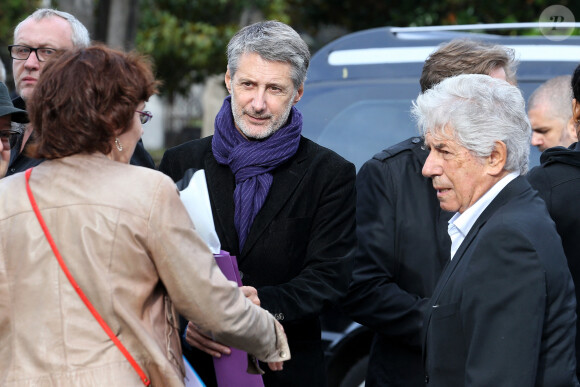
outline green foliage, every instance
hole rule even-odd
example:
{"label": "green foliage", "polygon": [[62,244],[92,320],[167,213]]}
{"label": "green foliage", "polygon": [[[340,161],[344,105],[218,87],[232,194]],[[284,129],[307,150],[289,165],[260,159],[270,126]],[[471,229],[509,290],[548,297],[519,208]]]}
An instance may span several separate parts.
{"label": "green foliage", "polygon": [[2,44],[10,42],[11,45],[13,34],[13,30],[17,23],[41,5],[39,0],[2,0],[2,4],[0,7],[0,41]]}
{"label": "green foliage", "polygon": [[[226,72],[226,43],[239,28],[243,18],[251,10],[259,12],[264,19],[276,19],[289,24],[306,37],[313,51],[341,34],[379,26],[413,26],[537,21],[542,11],[550,5],[558,4],[568,7],[580,22],[580,1],[576,0],[411,0],[378,1],[374,0],[343,0],[339,1],[317,0],[139,0],[139,22],[136,44],[138,50],[151,56],[156,64],[157,75],[163,82],[161,92],[171,100],[177,95],[187,93],[192,82],[201,82],[206,76]],[[0,45],[5,47],[12,42],[12,31],[17,23],[41,5],[41,0],[1,0],[0,13]],[[9,68],[10,61],[7,50],[0,48],[0,57]],[[328,33],[328,27],[334,28],[333,33]],[[100,0],[94,0],[95,9]],[[51,5],[56,6],[59,1],[53,1]],[[533,30],[526,33],[539,34]]]}
{"label": "green foliage", "polygon": [[576,17],[576,21],[580,21],[580,2],[576,0],[501,0],[497,1],[481,0],[415,0],[411,1],[405,0],[377,1],[373,0],[342,0],[340,6],[326,0],[287,0],[292,25],[297,29],[303,31],[316,38],[321,28],[327,25],[340,25],[350,32],[369,28],[387,26],[396,26],[400,27],[415,26],[517,22],[533,22],[538,20],[541,13],[548,6],[558,4],[568,7]]}
{"label": "green foliage", "polygon": [[150,55],[154,59],[158,78],[163,81],[161,92],[171,100],[177,95],[188,93],[191,83],[201,81],[209,75],[226,72],[226,47],[229,40],[239,28],[239,16],[247,9],[259,10],[266,18],[274,18],[284,21],[289,21],[284,12],[285,0],[258,0],[251,2],[240,0],[236,1],[226,0],[164,0],[160,1],[142,0],[141,17],[136,42],[137,50]]}
{"label": "green foliage", "polygon": [[[2,4],[0,7],[0,57],[8,72],[10,72],[11,62],[6,46],[13,43],[13,31],[17,24],[37,8],[41,5],[39,0],[2,0]],[[7,87],[12,88],[12,82],[7,82]]]}

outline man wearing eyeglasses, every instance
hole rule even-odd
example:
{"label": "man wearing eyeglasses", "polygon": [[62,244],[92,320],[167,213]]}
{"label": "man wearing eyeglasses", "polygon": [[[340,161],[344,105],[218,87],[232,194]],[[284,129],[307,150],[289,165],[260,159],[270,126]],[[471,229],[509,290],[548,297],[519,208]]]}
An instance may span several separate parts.
{"label": "man wearing eyeglasses", "polygon": [[[17,25],[14,31],[14,44],[7,47],[12,59],[13,73],[16,90],[19,96],[13,102],[15,107],[26,110],[26,102],[30,97],[39,78],[45,63],[60,52],[90,46],[89,34],[85,26],[71,14],[53,9],[44,8],[37,10]],[[44,161],[25,156],[25,146],[32,134],[33,129],[28,125],[21,125],[22,134],[18,136],[11,157],[7,175],[23,171]],[[141,140],[140,140],[131,159],[131,164],[155,168],[154,161],[144,148]]]}
{"label": "man wearing eyeglasses", "polygon": [[26,122],[26,112],[13,106],[8,90],[4,83],[0,83],[0,178],[4,177],[7,170],[10,158],[10,150],[16,139],[18,132],[12,128],[12,122]]}

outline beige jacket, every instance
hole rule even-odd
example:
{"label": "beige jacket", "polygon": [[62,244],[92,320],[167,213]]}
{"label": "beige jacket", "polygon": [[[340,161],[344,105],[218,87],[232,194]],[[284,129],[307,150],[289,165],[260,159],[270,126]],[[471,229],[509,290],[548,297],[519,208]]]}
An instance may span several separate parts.
{"label": "beige jacket", "polygon": [[[281,361],[290,358],[286,338],[271,315],[247,300],[233,283],[225,279],[209,251],[197,235],[171,180],[157,171],[114,162],[102,155],[78,155],[45,162],[33,169],[30,185],[48,227],[70,271],[93,304],[150,378],[153,386],[182,386],[184,373],[178,334],[177,311],[212,334],[217,341],[245,350],[263,361]],[[66,278],[53,254],[33,212],[26,193],[24,173],[0,180],[0,386],[142,386],[135,371],[94,319]]]}

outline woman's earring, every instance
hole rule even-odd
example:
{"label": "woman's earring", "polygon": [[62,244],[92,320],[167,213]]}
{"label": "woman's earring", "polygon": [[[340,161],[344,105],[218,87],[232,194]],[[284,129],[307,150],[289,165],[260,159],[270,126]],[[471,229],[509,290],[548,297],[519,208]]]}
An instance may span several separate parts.
{"label": "woman's earring", "polygon": [[118,151],[122,151],[123,149],[123,147],[121,143],[120,142],[119,138],[117,137],[115,140],[115,144]]}

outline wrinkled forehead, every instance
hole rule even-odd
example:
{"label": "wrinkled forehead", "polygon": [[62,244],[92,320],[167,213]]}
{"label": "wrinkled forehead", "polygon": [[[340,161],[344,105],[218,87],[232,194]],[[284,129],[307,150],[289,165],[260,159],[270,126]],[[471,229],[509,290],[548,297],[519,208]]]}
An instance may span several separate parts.
{"label": "wrinkled forehead", "polygon": [[445,123],[447,124],[437,126],[429,127],[425,134],[425,143],[428,144],[427,140],[428,141],[433,142],[450,141],[457,142],[457,138],[456,131],[450,123]]}

